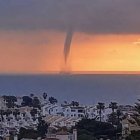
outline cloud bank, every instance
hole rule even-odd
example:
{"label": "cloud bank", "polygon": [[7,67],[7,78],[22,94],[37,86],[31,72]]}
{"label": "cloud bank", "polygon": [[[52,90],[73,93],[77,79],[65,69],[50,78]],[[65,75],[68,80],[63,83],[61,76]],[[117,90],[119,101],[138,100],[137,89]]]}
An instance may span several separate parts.
{"label": "cloud bank", "polygon": [[44,29],[48,30],[52,30],[65,31],[69,26],[73,27],[75,31],[87,33],[102,34],[136,34],[140,33],[140,0],[11,0],[2,0],[0,3],[0,29],[3,30],[44,30]]}

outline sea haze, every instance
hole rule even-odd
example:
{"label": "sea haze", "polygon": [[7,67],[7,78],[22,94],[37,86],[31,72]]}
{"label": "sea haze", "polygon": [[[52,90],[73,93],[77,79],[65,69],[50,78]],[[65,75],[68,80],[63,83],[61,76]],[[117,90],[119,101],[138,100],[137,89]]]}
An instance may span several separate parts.
{"label": "sea haze", "polygon": [[40,95],[44,92],[47,92],[49,96],[53,96],[55,97],[61,102],[65,100],[69,101],[73,100],[77,100],[84,104],[93,104],[99,102],[103,102],[107,103],[111,101],[115,101],[121,104],[134,104],[139,97],[140,99],[140,75],[120,75],[115,74],[117,75],[110,74],[112,75],[102,74],[98,75],[94,74],[77,74],[72,75],[66,74],[54,74],[50,75],[0,75],[0,94],[2,95],[6,94],[7,95],[27,95],[32,93]]}

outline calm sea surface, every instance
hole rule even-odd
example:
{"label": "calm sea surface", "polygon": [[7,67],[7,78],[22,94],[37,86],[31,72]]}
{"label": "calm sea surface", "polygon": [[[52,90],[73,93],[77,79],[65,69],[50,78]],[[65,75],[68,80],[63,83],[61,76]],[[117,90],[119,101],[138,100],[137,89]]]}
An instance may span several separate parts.
{"label": "calm sea surface", "polygon": [[81,102],[81,103],[92,104],[96,103],[99,101],[105,102],[107,103],[111,101],[117,101],[118,103],[125,104],[134,104],[139,97],[140,99],[140,75],[98,75],[86,74],[88,75],[82,74],[84,75],[0,75],[0,93],[1,95],[5,94],[10,95],[27,95],[32,93],[40,95],[44,92],[47,92],[49,96],[53,96],[55,97],[61,102],[65,100],[69,101],[73,100],[77,100]]}

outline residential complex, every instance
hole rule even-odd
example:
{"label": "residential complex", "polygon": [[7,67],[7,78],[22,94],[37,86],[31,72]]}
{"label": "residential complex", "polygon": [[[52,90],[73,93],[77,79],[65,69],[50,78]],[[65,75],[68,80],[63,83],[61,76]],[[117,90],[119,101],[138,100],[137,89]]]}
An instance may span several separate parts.
{"label": "residential complex", "polygon": [[[121,113],[120,116],[122,118],[125,116],[125,119],[122,119],[122,126],[123,130],[122,129],[124,135],[127,134],[131,133],[131,130],[140,130],[140,128],[135,122],[132,127],[129,122],[133,120],[132,116],[136,113],[133,106],[116,106],[118,107],[113,109],[109,106],[103,106],[103,108],[100,108],[99,104],[97,105],[81,105],[77,102],[73,101],[70,103],[64,102],[66,103],[61,104],[53,97],[50,98],[46,97],[45,98],[32,95],[32,96],[15,97],[13,96],[1,96],[0,99],[0,138],[4,138],[8,136],[12,133],[15,135],[19,133],[21,127],[28,129],[32,129],[36,130],[39,122],[39,118],[43,119],[49,126],[48,130],[55,129],[56,131],[60,128],[64,128],[70,129],[75,126],[78,122],[84,118],[89,119],[95,119],[98,121],[107,122],[109,117],[108,117],[112,112],[117,112],[117,109],[119,109]],[[66,131],[61,131],[54,133],[53,133],[49,130],[46,136],[47,139],[68,140],[77,140],[77,132],[74,128],[72,133],[70,133]],[[31,101],[32,99],[32,105],[31,103],[30,99]]]}

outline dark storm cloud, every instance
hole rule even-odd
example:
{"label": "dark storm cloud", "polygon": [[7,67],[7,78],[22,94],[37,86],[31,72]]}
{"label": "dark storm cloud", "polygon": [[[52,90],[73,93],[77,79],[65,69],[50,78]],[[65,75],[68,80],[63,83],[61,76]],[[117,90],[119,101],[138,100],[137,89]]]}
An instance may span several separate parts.
{"label": "dark storm cloud", "polygon": [[17,29],[26,30],[39,29],[61,30],[65,30],[71,26],[77,31],[81,32],[92,33],[100,33],[104,34],[109,33],[140,33],[140,0],[0,0],[0,28],[5,30],[12,29],[16,30]]}

